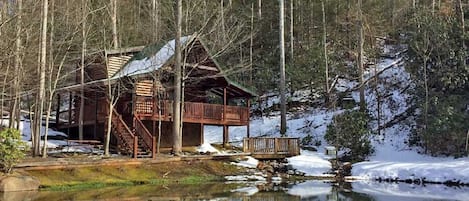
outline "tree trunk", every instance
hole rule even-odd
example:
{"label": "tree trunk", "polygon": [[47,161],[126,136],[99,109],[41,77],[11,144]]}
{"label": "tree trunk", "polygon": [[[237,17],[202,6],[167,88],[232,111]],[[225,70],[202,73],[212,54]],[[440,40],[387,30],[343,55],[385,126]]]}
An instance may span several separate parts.
{"label": "tree trunk", "polygon": [[220,0],[220,13],[222,33],[223,41],[227,40],[226,39],[225,27],[224,16],[224,0]]}
{"label": "tree trunk", "polygon": [[87,35],[86,25],[87,17],[87,0],[82,0],[82,43],[81,58],[80,79],[80,99],[79,120],[79,140],[83,140],[83,131],[84,105],[85,101],[84,92],[84,83],[85,71],[84,73],[85,67],[85,57],[87,53],[86,49],[87,43],[87,39],[86,41]]}
{"label": "tree trunk", "polygon": [[158,40],[158,31],[159,15],[158,11],[159,7],[159,3],[158,0],[152,0],[152,10],[153,28],[154,42],[157,42]]}
{"label": "tree trunk", "polygon": [[435,2],[436,4],[435,0],[432,0],[431,8],[432,7],[431,9],[432,13],[433,16],[435,13]]}
{"label": "tree trunk", "polygon": [[286,132],[287,128],[286,127],[286,103],[285,74],[285,49],[284,28],[284,0],[279,0],[280,4],[279,11],[279,19],[280,25],[279,23],[280,32],[279,30],[280,44],[280,99],[281,115],[281,119],[280,132],[282,136],[284,136]]}
{"label": "tree trunk", "polygon": [[[53,77],[54,62],[53,51],[54,29],[55,14],[54,12],[55,0],[51,0],[51,17],[50,24],[51,28],[50,32],[49,55],[49,66],[48,89],[49,95],[46,103],[47,103],[46,117],[45,122],[45,129],[42,156],[43,158],[47,158],[47,145],[48,131],[51,111],[55,88],[57,84],[59,78],[60,68],[57,74],[57,76],[55,80],[55,83],[52,83]],[[59,118],[59,114],[56,114],[56,118]]]}
{"label": "tree trunk", "polygon": [[[465,19],[463,7],[462,2],[462,0],[457,0],[457,12],[459,15],[460,20],[463,39],[462,42],[462,47],[465,51],[466,47],[464,38],[465,32]],[[465,61],[464,64],[466,63]]]}
{"label": "tree trunk", "polygon": [[43,0],[43,10],[41,36],[40,69],[40,79],[38,92],[36,104],[35,123],[35,127],[36,127],[34,135],[35,135],[35,145],[33,152],[33,156],[36,156],[40,154],[40,142],[42,122],[42,117],[44,104],[45,92],[45,72],[46,68],[47,46],[47,42],[48,10],[48,0]]}
{"label": "tree trunk", "polygon": [[358,24],[359,32],[359,49],[358,62],[359,75],[360,87],[359,91],[360,95],[360,111],[363,112],[366,110],[365,96],[364,75],[364,52],[363,48],[364,44],[363,22],[362,7],[362,0],[358,0],[358,6],[359,26]]}
{"label": "tree trunk", "polygon": [[262,0],[258,0],[258,18],[261,19],[262,17]]}
{"label": "tree trunk", "polygon": [[249,63],[250,61],[249,68],[249,84],[252,85],[253,83],[253,47],[254,23],[254,4],[251,4],[251,16],[250,33],[250,52]]}
{"label": "tree trunk", "polygon": [[427,56],[424,56],[423,66],[424,80],[425,94],[424,113],[424,129],[425,149],[425,153],[427,153],[428,149],[429,142],[429,138],[427,130],[428,126],[428,116],[429,98],[428,82],[427,69],[427,60],[428,60]]}
{"label": "tree trunk", "polygon": [[181,102],[182,68],[181,62],[182,58],[181,47],[182,23],[182,0],[177,0],[176,11],[176,29],[175,48],[176,60],[174,82],[174,90],[173,113],[173,153],[176,155],[180,155],[182,151],[182,133],[180,133],[180,125],[182,120],[181,117]]}
{"label": "tree trunk", "polygon": [[117,24],[117,0],[111,0],[110,5],[111,3],[111,11],[112,9],[111,15],[112,29],[113,47],[114,49],[118,49],[119,47],[118,41]]}
{"label": "tree trunk", "polygon": [[20,71],[21,73],[20,68],[22,68],[21,64],[22,60],[21,58],[22,50],[22,41],[21,37],[22,29],[22,10],[23,12],[22,0],[17,0],[17,7],[18,11],[17,11],[16,34],[16,41],[15,60],[14,65],[15,69],[14,88],[14,97],[12,107],[10,114],[9,128],[13,128],[17,126],[13,123],[15,122],[19,122],[16,119],[21,117],[15,115],[20,114],[16,111],[20,109],[20,76],[21,78]]}
{"label": "tree trunk", "polygon": [[294,0],[290,0],[290,50],[291,62],[290,62],[293,67],[294,61]]}
{"label": "tree trunk", "polygon": [[326,20],[325,9],[324,0],[321,1],[322,10],[322,14],[323,32],[323,50],[325,66],[325,103],[328,104],[329,100],[329,95],[330,91],[329,86],[329,70],[328,63],[327,44],[327,37]]}

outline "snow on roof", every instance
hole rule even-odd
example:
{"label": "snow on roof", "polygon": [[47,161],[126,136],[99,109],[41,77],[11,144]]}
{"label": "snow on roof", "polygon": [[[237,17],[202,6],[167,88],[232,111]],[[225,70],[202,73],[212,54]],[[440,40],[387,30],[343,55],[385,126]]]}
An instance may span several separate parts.
{"label": "snow on roof", "polygon": [[[175,38],[167,43],[155,54],[140,60],[132,60],[128,63],[119,71],[111,78],[113,79],[120,78],[128,76],[133,76],[148,73],[159,69],[170,60],[175,53]],[[180,39],[183,46],[191,39],[193,38],[190,34],[189,36],[185,36]]]}

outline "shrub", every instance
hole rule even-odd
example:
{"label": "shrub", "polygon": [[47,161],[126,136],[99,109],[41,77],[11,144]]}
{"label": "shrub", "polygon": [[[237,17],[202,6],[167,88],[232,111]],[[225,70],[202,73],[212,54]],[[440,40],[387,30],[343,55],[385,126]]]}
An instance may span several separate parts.
{"label": "shrub", "polygon": [[18,163],[22,159],[25,157],[24,150],[25,143],[21,140],[21,136],[19,131],[15,129],[6,129],[0,132],[0,167],[4,173],[10,173],[14,165]]}
{"label": "shrub", "polygon": [[344,158],[353,162],[365,160],[364,159],[368,156],[374,151],[370,142],[370,132],[368,128],[368,123],[369,117],[367,113],[356,111],[347,111],[344,113],[334,117],[334,123],[328,126],[325,138],[329,144],[337,146],[339,151],[344,151]]}

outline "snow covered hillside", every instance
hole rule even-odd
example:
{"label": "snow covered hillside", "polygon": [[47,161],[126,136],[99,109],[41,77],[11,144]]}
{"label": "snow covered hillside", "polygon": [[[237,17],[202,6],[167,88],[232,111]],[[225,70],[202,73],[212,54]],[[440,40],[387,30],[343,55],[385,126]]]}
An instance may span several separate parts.
{"label": "snow covered hillside", "polygon": [[[444,182],[449,181],[469,184],[469,158],[454,159],[450,157],[432,157],[420,154],[418,148],[408,146],[408,138],[416,123],[413,117],[412,98],[410,91],[414,88],[414,84],[405,69],[405,64],[401,58],[385,58],[375,65],[368,68],[365,74],[365,79],[368,80],[366,90],[366,99],[368,110],[374,121],[370,122],[371,127],[376,131],[379,125],[382,129],[380,135],[374,135],[372,141],[375,151],[374,155],[370,157],[368,161],[357,163],[353,165],[352,173],[355,178],[372,179],[422,180],[436,182]],[[287,115],[287,136],[304,138],[309,135],[315,140],[317,152],[302,151],[302,155],[288,160],[299,170],[307,172],[311,175],[324,175],[330,167],[330,163],[327,161],[328,157],[324,153],[324,148],[327,144],[324,139],[327,127],[331,123],[333,116],[344,111],[342,110],[333,111],[322,108],[310,108],[305,111]],[[280,118],[278,113],[267,117],[254,117],[251,122],[251,136],[279,137]],[[206,127],[205,132],[205,139],[207,143],[222,143],[222,127]],[[246,136],[246,127],[231,127],[230,132],[230,141],[239,147],[242,143],[242,138]],[[338,79],[335,88],[339,91],[350,91],[358,86],[357,82],[342,79]],[[309,91],[297,91],[290,99],[301,102],[310,96]],[[278,103],[278,99],[274,95],[265,105],[269,107]],[[353,98],[358,104],[360,94],[356,91],[351,93]],[[380,120],[378,126],[378,97],[380,101],[379,108]],[[377,74],[379,79],[375,81],[374,74]]]}

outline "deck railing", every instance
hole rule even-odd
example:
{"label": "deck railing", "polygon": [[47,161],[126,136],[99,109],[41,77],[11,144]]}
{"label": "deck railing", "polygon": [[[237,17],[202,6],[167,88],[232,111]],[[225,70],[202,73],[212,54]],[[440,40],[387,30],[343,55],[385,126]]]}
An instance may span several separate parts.
{"label": "deck railing", "polygon": [[[202,121],[211,122],[228,122],[232,122],[240,124],[245,124],[249,123],[249,110],[247,107],[235,106],[227,106],[215,104],[202,103],[198,102],[184,102],[184,112],[183,116],[185,121],[202,122]],[[135,106],[135,114],[142,116],[151,116],[157,118],[167,119],[171,118],[172,114],[173,101],[165,100],[160,101],[150,98],[138,97]],[[161,113],[157,110],[161,109]],[[226,107],[226,113],[224,111]]]}
{"label": "deck railing", "polygon": [[243,145],[243,152],[250,153],[254,155],[258,155],[263,158],[270,158],[268,157],[276,158],[288,156],[295,156],[300,154],[300,142],[299,138],[244,138]]}

